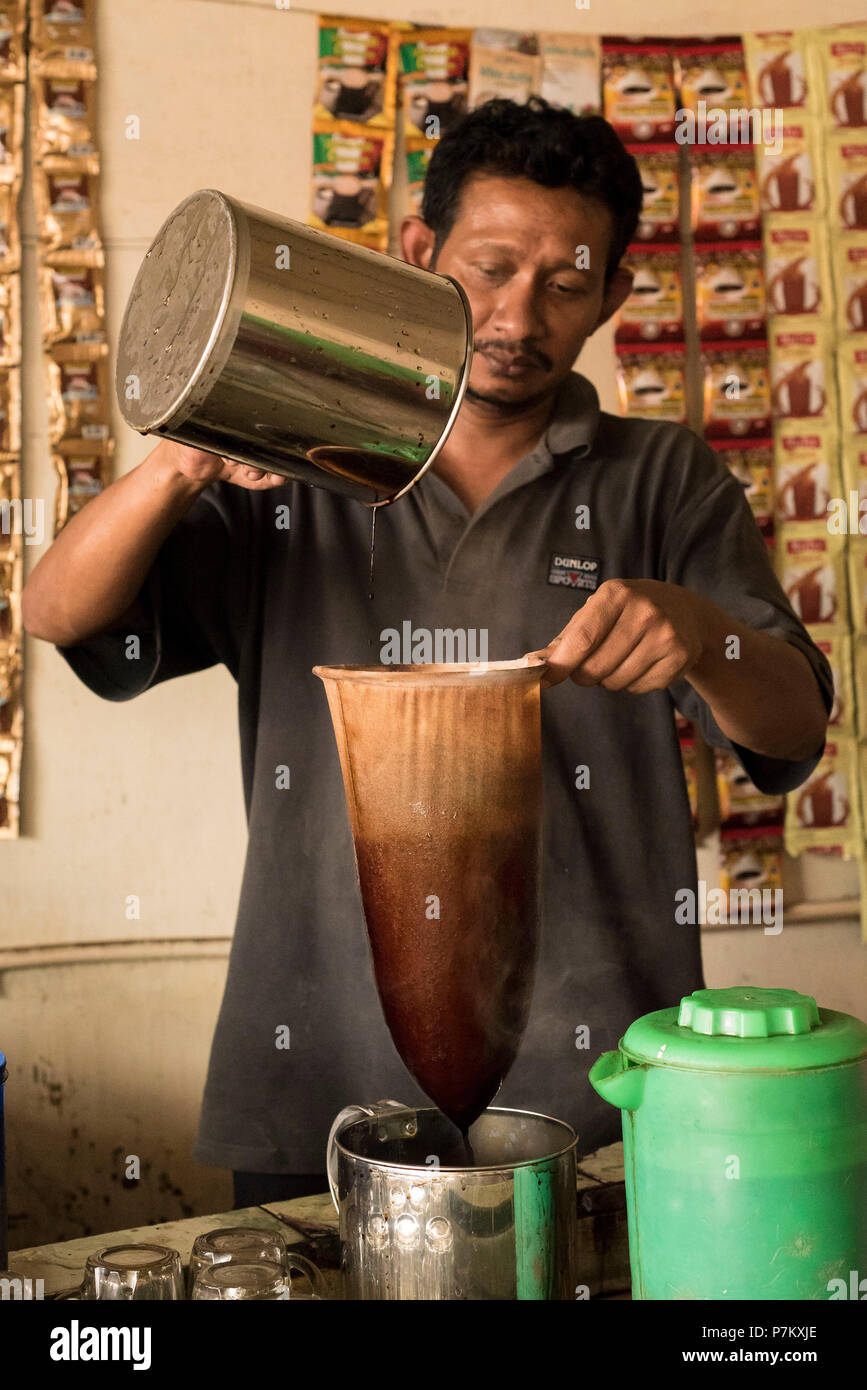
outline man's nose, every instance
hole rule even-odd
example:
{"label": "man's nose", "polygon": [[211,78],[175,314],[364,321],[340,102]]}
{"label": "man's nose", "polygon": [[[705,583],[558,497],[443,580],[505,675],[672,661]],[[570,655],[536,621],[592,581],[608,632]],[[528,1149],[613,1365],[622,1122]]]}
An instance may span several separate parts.
{"label": "man's nose", "polygon": [[540,292],[534,278],[530,274],[513,276],[499,289],[494,311],[486,327],[497,332],[501,337],[513,340],[539,338],[545,335],[545,325]]}

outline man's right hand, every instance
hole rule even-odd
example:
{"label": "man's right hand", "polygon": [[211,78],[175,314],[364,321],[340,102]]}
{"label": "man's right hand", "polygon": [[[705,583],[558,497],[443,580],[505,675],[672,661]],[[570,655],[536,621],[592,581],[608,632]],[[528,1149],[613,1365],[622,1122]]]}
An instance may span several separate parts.
{"label": "man's right hand", "polygon": [[283,477],[162,438],[151,453],[140,465],[117,479],[71,518],[31,572],[21,597],[24,628],[32,635],[62,646],[74,645],[92,634],[134,622],[138,597],[148,572],[165,538],[211,483],[221,479],[247,490],[273,489],[286,481]]}
{"label": "man's right hand", "polygon": [[166,453],[182,476],[199,485],[206,485],[218,480],[226,481],[248,490],[265,490],[286,484],[287,479],[281,475],[272,473],[173,441],[166,440],[162,442]]}

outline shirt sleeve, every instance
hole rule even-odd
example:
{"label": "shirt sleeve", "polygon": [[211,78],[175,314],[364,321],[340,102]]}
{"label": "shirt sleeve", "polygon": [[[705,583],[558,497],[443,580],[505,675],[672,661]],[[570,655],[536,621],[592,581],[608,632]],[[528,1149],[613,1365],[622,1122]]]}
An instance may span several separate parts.
{"label": "shirt sleeve", "polygon": [[[812,668],[827,711],[832,709],[834,696],[833,677],[826,658],[815,645],[789,603],[774,572],[766,544],[754,520],[741,484],[701,441],[696,440],[681,474],[663,540],[661,578],[703,595],[743,623],[784,640],[802,652]],[[816,766],[823,752],[821,746],[810,759],[795,761],[770,758],[733,743],[721,730],[708,705],[687,681],[674,682],[669,690],[679,711],[698,726],[707,744],[734,754],[759,790],[769,794],[787,793],[804,782]]]}
{"label": "shirt sleeve", "polygon": [[249,581],[248,545],[250,526],[249,495],[220,481],[201,494],[164,542],[139,594],[134,618],[124,627],[97,633],[80,643],[57,649],[80,679],[96,694],[111,701],[125,701],[168,679],[223,663],[237,679]]}

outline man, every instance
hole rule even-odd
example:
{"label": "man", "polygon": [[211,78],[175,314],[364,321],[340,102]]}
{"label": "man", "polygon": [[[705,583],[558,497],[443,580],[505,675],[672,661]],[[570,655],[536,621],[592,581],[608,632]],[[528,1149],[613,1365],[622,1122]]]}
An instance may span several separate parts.
{"label": "man", "polygon": [[[570,370],[585,340],[625,300],[632,277],[618,264],[635,230],[642,196],[638,170],[605,120],[496,99],[468,115],[441,139],[429,166],[421,215],[401,225],[404,257],[459,279],[472,305],[476,345],[468,395],[438,463],[377,524],[375,598],[368,598],[369,513],[356,503],[167,442],[74,517],[34,571],[23,596],[27,630],[56,644],[88,686],[109,699],[128,699],[161,680],[223,662],[238,681],[243,768],[250,840],[227,985],[215,1036],[195,1156],[234,1169],[238,1203],[319,1189],[328,1124],[341,1105],[383,1097],[423,1100],[392,1046],[373,986],[336,747],[315,663],[377,663],[387,628],[485,629],[490,660],[544,650],[550,667],[542,702],[546,817],[541,945],[532,1013],[521,1050],[497,1103],[549,1112],[575,1124],[583,1153],[619,1137],[620,1115],[597,1098],[586,1080],[589,1065],[642,1013],[673,1004],[703,983],[698,927],[676,924],[676,892],[696,886],[695,856],[672,702],[717,746],[734,751],[760,788],[781,793],[803,782],[820,757],[832,688],[830,671],[781,593],[739,484],[687,428],[603,415],[592,385]],[[291,505],[291,531],[275,527],[275,503]],[[126,636],[141,635],[142,660],[125,660]],[[280,1024],[291,1028],[290,1050],[274,1047]],[[279,787],[276,770],[291,767],[291,790]]]}

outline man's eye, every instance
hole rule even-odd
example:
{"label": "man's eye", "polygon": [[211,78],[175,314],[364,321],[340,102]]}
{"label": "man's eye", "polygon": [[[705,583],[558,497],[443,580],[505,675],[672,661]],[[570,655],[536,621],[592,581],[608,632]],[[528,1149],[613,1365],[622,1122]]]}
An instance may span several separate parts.
{"label": "man's eye", "polygon": [[493,266],[477,265],[476,267],[484,276],[493,277],[500,275],[502,273],[500,267]]}
{"label": "man's eye", "polygon": [[560,282],[554,282],[554,288],[563,293],[575,296],[585,293],[584,288],[573,284],[567,284]]}

